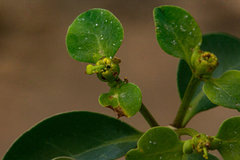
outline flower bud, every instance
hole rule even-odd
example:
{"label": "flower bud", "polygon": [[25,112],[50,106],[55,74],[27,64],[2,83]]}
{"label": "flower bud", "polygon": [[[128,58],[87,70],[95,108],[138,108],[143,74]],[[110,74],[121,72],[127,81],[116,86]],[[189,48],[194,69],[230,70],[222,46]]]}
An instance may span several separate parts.
{"label": "flower bud", "polygon": [[89,64],[88,66],[87,64],[86,70],[86,74],[91,75],[93,74],[93,65]]}
{"label": "flower bud", "polygon": [[191,154],[193,151],[192,145],[192,141],[190,138],[189,140],[185,141],[183,147],[183,153],[186,154]]}
{"label": "flower bud", "polygon": [[106,67],[103,65],[98,65],[94,66],[90,64],[88,66],[87,64],[86,70],[86,74],[91,75],[95,73],[97,73],[101,72],[102,68]]}
{"label": "flower bud", "polygon": [[193,74],[194,74],[198,77],[202,79],[207,79],[211,77],[214,70],[217,68],[218,64],[219,63],[217,58],[213,53],[207,52],[202,51],[196,48],[192,55],[191,60],[191,65],[193,70]]}
{"label": "flower bud", "polygon": [[208,159],[208,152],[210,148],[212,140],[215,138],[206,135],[201,133],[197,135],[192,138],[192,141],[193,151],[198,154],[203,154],[203,157],[206,159]]}
{"label": "flower bud", "polygon": [[98,62],[97,62],[95,66],[94,66],[90,64],[86,67],[86,74],[90,74],[89,75],[96,73],[98,78],[102,81],[107,82],[111,82],[117,79],[118,76],[120,72],[120,68],[118,64],[120,63],[120,60],[114,57],[115,58],[111,58],[104,57],[100,58]]}

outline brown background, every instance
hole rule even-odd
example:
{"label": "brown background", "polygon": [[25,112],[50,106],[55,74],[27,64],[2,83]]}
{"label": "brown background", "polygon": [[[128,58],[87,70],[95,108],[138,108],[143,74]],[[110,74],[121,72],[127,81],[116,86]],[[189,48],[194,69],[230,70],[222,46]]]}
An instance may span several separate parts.
{"label": "brown background", "polygon": [[[173,121],[179,106],[180,102],[177,91],[176,80],[176,75],[178,59],[170,56],[163,52],[156,41],[154,24],[152,16],[152,12],[153,8],[161,5],[176,5],[185,9],[191,13],[198,23],[203,33],[208,33],[214,31],[223,31],[234,35],[240,38],[240,0],[142,0],[74,0],[70,1],[64,0],[0,0],[0,114],[0,159],[16,138],[41,120],[58,113],[76,110],[84,110],[98,112],[113,116],[115,116],[111,110],[101,107],[98,103],[98,96],[104,92],[108,92],[109,88],[105,83],[101,82],[94,76],[84,75],[86,64],[74,60],[67,54],[65,43],[65,37],[68,27],[71,23],[79,14],[92,8],[104,8],[109,10],[118,17],[124,27],[125,35],[122,45],[116,56],[122,59],[120,77],[128,77],[129,81],[135,83],[141,88],[143,96],[143,101],[161,125],[168,125]],[[236,111],[219,107],[209,111],[196,115],[188,125],[187,127],[193,127],[198,131],[211,135],[215,135],[220,124],[227,118],[236,115],[240,114]],[[128,122],[139,130],[145,131],[150,127],[139,113],[131,119],[122,118],[122,120]]]}

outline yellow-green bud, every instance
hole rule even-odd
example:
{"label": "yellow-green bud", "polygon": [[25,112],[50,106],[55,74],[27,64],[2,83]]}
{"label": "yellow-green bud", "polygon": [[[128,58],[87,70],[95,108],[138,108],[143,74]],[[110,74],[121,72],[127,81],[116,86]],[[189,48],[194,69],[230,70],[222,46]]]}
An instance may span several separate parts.
{"label": "yellow-green bud", "polygon": [[190,138],[189,140],[185,141],[183,147],[183,153],[186,154],[191,154],[193,151],[192,145],[192,141]]}
{"label": "yellow-green bud", "polygon": [[86,74],[91,75],[93,74],[93,65],[89,64],[88,66],[87,64],[86,70]]}
{"label": "yellow-green bud", "polygon": [[102,65],[96,65],[94,66],[90,64],[88,66],[87,64],[86,70],[86,74],[91,75],[95,73],[97,73],[101,72],[101,70],[106,66]]}
{"label": "yellow-green bud", "polygon": [[198,154],[203,154],[203,157],[206,159],[208,159],[208,152],[210,148],[212,140],[215,138],[206,135],[201,133],[197,135],[192,138],[192,141],[193,151]]}
{"label": "yellow-green bud", "polygon": [[100,71],[97,72],[97,76],[101,81],[108,82],[114,81],[118,76],[120,72],[120,68],[118,64],[117,62],[116,64],[116,59],[118,58],[112,58],[102,57],[104,58],[100,58],[98,62],[97,61],[96,66],[105,66],[103,67],[102,67]]}
{"label": "yellow-green bud", "polygon": [[203,154],[203,157],[206,159],[208,159],[208,151],[210,150],[214,150],[220,147],[222,143],[222,141],[221,140],[214,137],[208,136],[204,134],[201,133],[196,135],[191,139],[186,141],[185,142],[183,146],[183,153],[186,154],[191,154],[193,152],[199,154]]}
{"label": "yellow-green bud", "polygon": [[207,52],[202,51],[198,49],[196,49],[193,53],[191,57],[191,64],[193,72],[196,76],[202,79],[209,79],[212,75],[213,71],[217,68],[218,64],[219,63],[217,58],[213,53]]}

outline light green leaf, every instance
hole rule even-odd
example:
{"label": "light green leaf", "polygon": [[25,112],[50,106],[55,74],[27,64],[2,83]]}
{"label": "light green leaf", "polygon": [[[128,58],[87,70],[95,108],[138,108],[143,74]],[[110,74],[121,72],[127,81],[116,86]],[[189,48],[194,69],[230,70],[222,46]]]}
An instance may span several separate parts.
{"label": "light green leaf", "polygon": [[218,149],[218,150],[223,158],[225,159],[223,160],[239,160],[240,158],[240,117],[232,117],[223,122],[216,136],[215,137],[220,139],[222,140],[222,144]]}
{"label": "light green leaf", "polygon": [[142,96],[141,91],[137,85],[130,83],[123,83],[119,88],[117,87],[111,88],[109,92],[110,93],[105,93],[101,94],[99,98],[99,102],[102,106],[111,108],[112,109],[113,109],[117,116],[117,118],[118,118],[122,116],[130,117],[134,115],[140,110],[142,103]]}
{"label": "light green leaf", "polygon": [[73,22],[68,29],[68,32],[66,38],[66,42],[68,51],[71,57],[74,59],[82,62],[95,63],[102,57],[105,56],[110,58],[114,56],[119,48],[122,42],[123,36],[123,28],[121,24],[117,18],[110,12],[104,9],[92,9],[79,15]]}
{"label": "light green leaf", "polygon": [[175,57],[181,58],[186,60],[189,64],[190,62],[190,58],[193,52],[193,50],[196,46],[200,46],[200,45],[202,41],[202,35],[200,29],[198,25],[192,16],[188,12],[181,8],[176,6],[159,6],[161,7],[156,7],[154,10],[154,18],[156,30],[156,34],[157,40],[161,48],[167,53]]}
{"label": "light green leaf", "polygon": [[155,127],[150,129],[145,133],[143,135],[139,140],[138,143],[138,148],[136,149],[130,150],[126,155],[126,160],[171,160],[181,160],[182,158],[183,152],[182,150],[184,142],[179,140],[178,136],[177,135],[172,129],[165,127]]}
{"label": "light green leaf", "polygon": [[138,140],[142,134],[142,133],[123,122],[114,118],[96,113],[86,112],[70,112],[57,115],[49,118],[41,122],[25,133],[15,142],[6,154],[3,160],[49,160],[53,159],[58,160],[65,160],[69,159],[80,160],[104,160],[115,159],[123,156],[131,149],[136,148]]}
{"label": "light green leaf", "polygon": [[236,110],[240,111],[240,71],[234,70],[230,70],[222,75],[220,78],[212,79],[211,79],[204,84],[203,89],[208,98],[212,101],[212,103],[229,108],[234,109],[238,109]]}

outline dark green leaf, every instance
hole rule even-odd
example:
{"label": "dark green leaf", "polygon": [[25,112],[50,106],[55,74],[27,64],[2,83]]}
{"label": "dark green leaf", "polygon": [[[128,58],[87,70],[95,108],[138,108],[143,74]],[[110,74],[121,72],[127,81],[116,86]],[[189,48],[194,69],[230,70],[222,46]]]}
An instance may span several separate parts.
{"label": "dark green leaf", "polygon": [[59,157],[52,159],[53,160],[75,160],[75,159],[68,157]]}
{"label": "dark green leaf", "polygon": [[[187,154],[183,155],[183,156],[182,160],[207,160],[202,156],[204,155],[200,154],[193,153],[191,154]],[[209,153],[208,154],[208,160],[220,160],[218,158],[213,155]]]}
{"label": "dark green leaf", "polygon": [[178,136],[177,135],[172,129],[165,127],[155,127],[150,129],[139,139],[138,144],[138,149],[134,149],[129,151],[126,155],[126,160],[148,160],[146,159],[153,160],[159,159],[162,160],[171,160],[169,159],[176,160],[181,160],[182,158],[183,152],[182,150],[184,142],[179,140]]}
{"label": "dark green leaf", "polygon": [[74,59],[82,62],[95,63],[99,60],[98,59],[104,56],[109,57],[109,58],[114,56],[119,48],[122,42],[123,36],[123,28],[121,24],[117,18],[110,12],[106,10],[102,9],[92,9],[79,15],[70,26],[66,38],[66,42],[68,51],[71,57]]}
{"label": "dark green leaf", "polygon": [[240,117],[232,117],[223,122],[216,136],[215,137],[220,139],[222,140],[222,144],[218,149],[218,150],[223,158],[225,159],[223,160],[239,160],[240,158]]}
{"label": "dark green leaf", "polygon": [[[202,51],[209,51],[213,53],[218,57],[219,65],[215,71],[213,73],[213,77],[217,78],[221,76],[226,71],[235,69],[236,70],[240,70],[240,40],[237,38],[227,34],[221,33],[214,33],[212,34],[204,35],[203,38],[203,43],[201,47]],[[202,89],[202,87],[204,83],[202,81],[198,87],[192,100],[190,104],[190,106],[189,110],[188,110],[185,118],[183,124],[186,125],[189,120],[196,114],[202,111],[210,109],[217,106],[210,101],[205,94]],[[178,70],[178,74],[177,79],[179,94],[181,99],[182,99],[192,74],[190,69],[188,65],[184,60],[180,60]]]}
{"label": "dark green leaf", "polygon": [[234,109],[238,109],[236,110],[240,111],[240,71],[235,70],[231,70],[229,71],[224,73],[220,78],[212,79],[211,79],[204,84],[203,89],[208,98],[215,104],[229,108]]}
{"label": "dark green leaf", "polygon": [[184,59],[188,62],[190,62],[190,58],[195,47],[200,45],[202,41],[202,37],[200,29],[198,25],[192,16],[188,12],[181,8],[174,6],[161,6],[154,9],[154,18],[156,29],[156,34],[157,40],[162,49],[167,53],[173,56]]}
{"label": "dark green leaf", "polygon": [[142,96],[141,91],[137,85],[130,83],[123,83],[119,88],[117,87],[111,88],[111,90],[107,93],[101,94],[99,98],[99,103],[103,106],[112,108],[116,113],[118,118],[122,116],[130,117],[134,115],[140,110],[142,102]]}
{"label": "dark green leaf", "polygon": [[50,160],[56,158],[57,160],[63,158],[61,159],[88,160],[104,160],[115,159],[125,155],[127,151],[137,146],[137,141],[142,134],[142,133],[136,130],[122,121],[101,114],[88,112],[72,112],[56,115],[41,122],[24,134],[14,143],[2,160]]}

